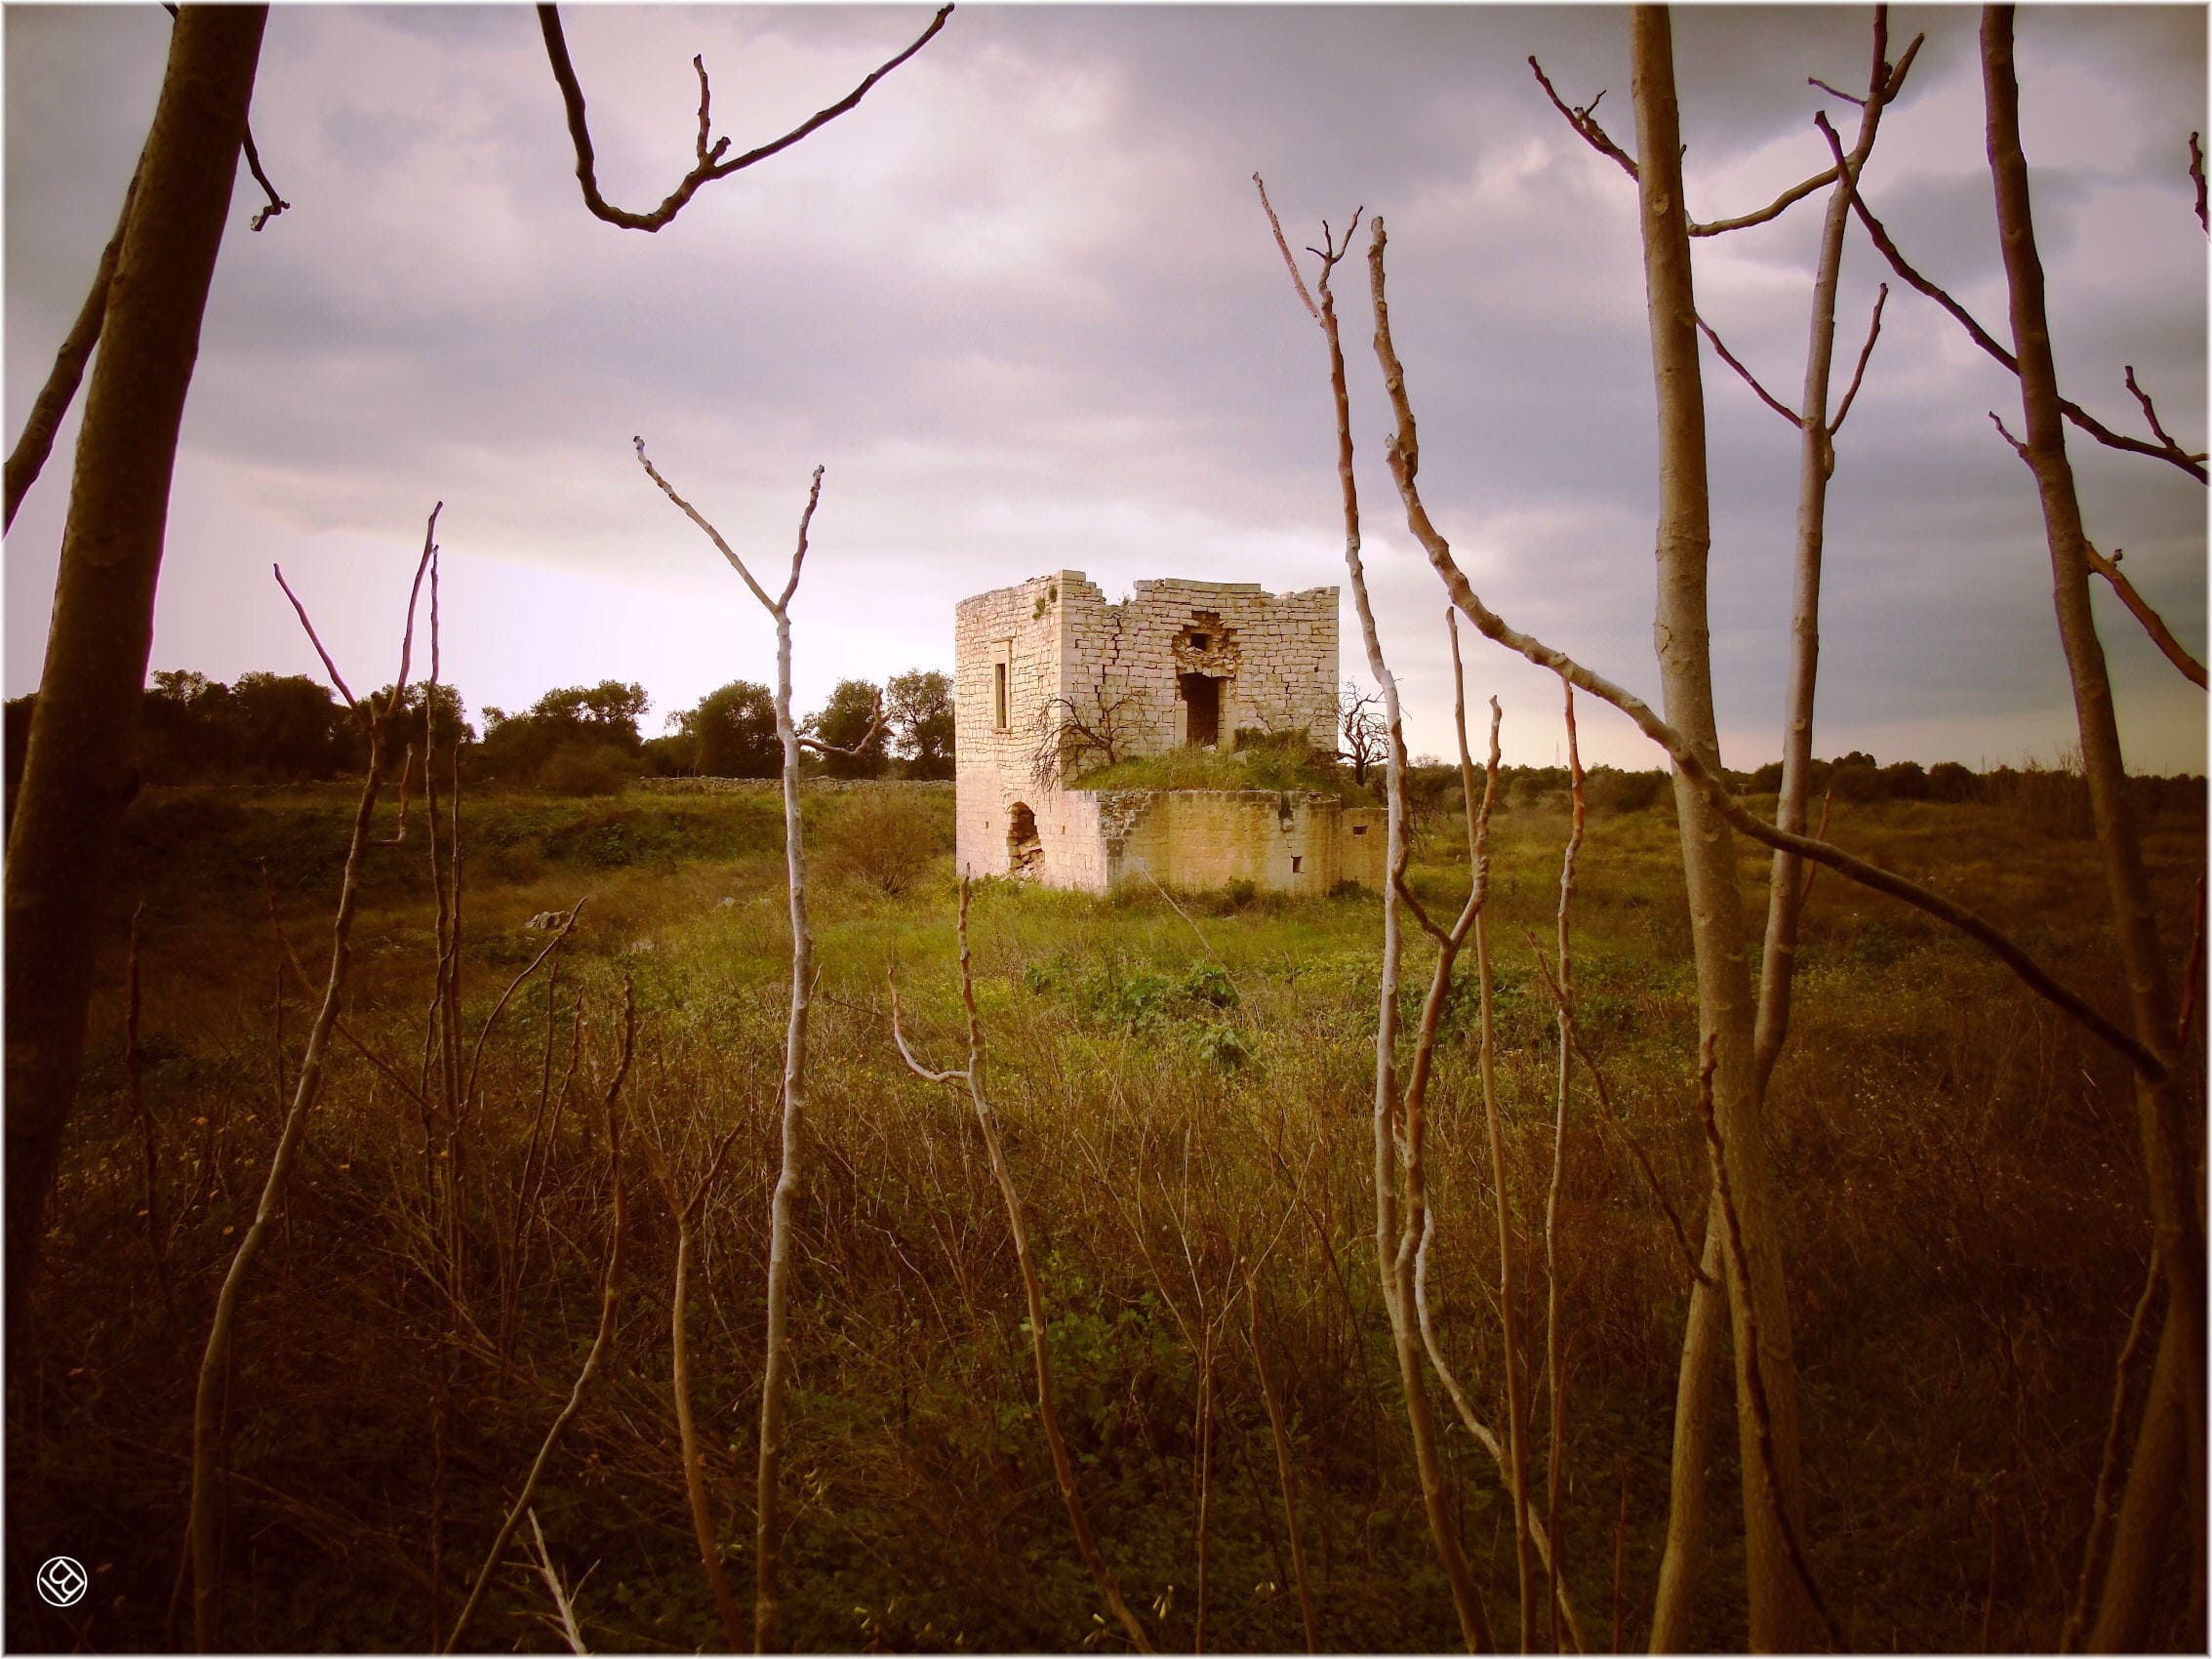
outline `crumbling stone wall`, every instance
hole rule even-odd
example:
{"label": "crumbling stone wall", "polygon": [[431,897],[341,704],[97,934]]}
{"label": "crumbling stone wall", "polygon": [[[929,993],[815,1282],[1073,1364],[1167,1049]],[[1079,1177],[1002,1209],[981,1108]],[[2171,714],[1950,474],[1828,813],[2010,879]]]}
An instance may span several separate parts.
{"label": "crumbling stone wall", "polygon": [[1183,692],[1186,675],[1219,681],[1218,747],[1232,748],[1237,730],[1307,731],[1318,745],[1333,747],[1337,698],[1338,590],[1333,587],[1276,595],[1250,584],[1216,584],[1175,580],[1136,583],[1132,598],[1113,606],[1078,572],[1062,572],[1060,584],[1068,686],[1133,702],[1141,753],[1158,752],[1189,741],[1188,703]]}
{"label": "crumbling stone wall", "polygon": [[1122,756],[1156,753],[1196,740],[1233,749],[1237,731],[1305,732],[1317,745],[1333,748],[1337,708],[1338,590],[1332,587],[1277,595],[1255,585],[1166,581],[1138,583],[1130,599],[1111,605],[1082,572],[1065,570],[963,600],[956,609],[955,672],[958,865],[973,874],[1026,873],[1054,884],[1104,891],[1121,877],[1096,797],[1038,770],[1040,743],[1068,717],[1112,727]]}

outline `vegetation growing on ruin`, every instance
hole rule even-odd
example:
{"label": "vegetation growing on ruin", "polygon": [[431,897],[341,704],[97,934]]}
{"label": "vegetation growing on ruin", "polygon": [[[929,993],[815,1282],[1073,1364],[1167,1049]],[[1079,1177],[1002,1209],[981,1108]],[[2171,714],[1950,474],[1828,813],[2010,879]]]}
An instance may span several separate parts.
{"label": "vegetation growing on ruin", "polygon": [[1232,749],[1186,747],[1123,760],[1077,776],[1070,787],[1089,790],[1152,789],[1308,790],[1333,795],[1358,805],[1380,805],[1379,793],[1354,784],[1351,775],[1329,751],[1317,749],[1304,733],[1274,734],[1239,730]]}

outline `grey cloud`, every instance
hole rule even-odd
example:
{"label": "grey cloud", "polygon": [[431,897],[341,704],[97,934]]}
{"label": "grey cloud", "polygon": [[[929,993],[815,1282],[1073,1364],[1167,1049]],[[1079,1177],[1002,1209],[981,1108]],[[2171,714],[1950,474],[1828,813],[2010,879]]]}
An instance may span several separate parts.
{"label": "grey cloud", "polygon": [[[225,246],[188,423],[184,468],[296,538],[404,545],[432,495],[452,502],[450,549],[524,599],[598,578],[634,587],[641,613],[680,593],[663,644],[598,671],[645,679],[664,708],[744,670],[738,609],[701,611],[724,572],[635,468],[631,432],[744,549],[780,565],[808,467],[830,465],[808,620],[839,605],[840,627],[801,636],[806,683],[945,657],[949,606],[961,593],[1072,564],[1110,587],[1173,572],[1300,587],[1342,580],[1323,343],[1292,294],[1248,180],[1262,167],[1295,247],[1359,204],[1389,218],[1392,318],[1422,420],[1428,503],[1501,610],[1648,692],[1654,407],[1632,187],[1564,130],[1522,61],[1536,51],[1571,100],[1610,87],[1603,113],[1630,133],[1624,13],[1585,9],[972,7],[854,114],[752,173],[711,186],[661,236],[622,233],[585,215],[533,19],[507,8],[289,11],[274,20],[255,114],[262,151],[297,211]],[[2032,491],[1982,414],[2018,393],[1923,301],[1901,290],[1843,448],[1830,532],[1826,733],[1903,730],[1934,708],[2022,731],[2062,706]],[[2113,425],[2135,430],[2117,365],[2136,361],[2184,429],[2204,388],[2201,238],[2156,217],[2148,133],[2201,120],[2202,20],[2024,14],[2022,59],[2143,87],[2144,109],[2103,159],[2058,164],[2037,178],[2065,371]],[[921,27],[927,6],[753,12],[577,10],[569,21],[611,195],[654,201],[688,163],[696,107],[689,54],[707,58],[719,128],[749,143],[825,101]],[[79,299],[151,106],[82,107],[130,25],[108,16],[9,13],[9,317],[8,382],[16,405]],[[1768,8],[1676,15],[1694,185],[1722,209],[1806,149],[1815,72],[1848,88],[1866,74],[1866,12]],[[1767,747],[1784,656],[1796,439],[1710,361],[1716,636],[1726,727]],[[1967,117],[1980,105],[1971,13],[1900,10],[1894,38],[1932,32],[1870,190],[1910,252],[2002,324],[1988,183]],[[1388,412],[1371,353],[1365,260],[1339,268],[1371,564],[1388,638],[1405,657],[1417,748],[1449,746],[1440,597],[1380,462]],[[1700,253],[1700,297],[1782,396],[1797,394],[1815,202],[1769,231]],[[2201,634],[2203,494],[2095,457],[2081,470],[2099,530]],[[187,652],[199,613],[230,602],[231,565],[180,534],[165,600],[163,652]],[[482,665],[474,701],[524,702],[556,658],[525,659],[488,619],[455,619],[457,660]],[[2131,644],[2113,657],[2169,756],[2202,749],[2202,712],[2167,699]],[[1508,745],[1554,720],[1555,686],[1486,654],[1482,670],[1511,694]],[[11,560],[9,690],[35,679],[38,597]],[[1854,351],[1879,262],[1855,239],[1840,334]],[[649,630],[626,622],[606,650],[632,651]]]}

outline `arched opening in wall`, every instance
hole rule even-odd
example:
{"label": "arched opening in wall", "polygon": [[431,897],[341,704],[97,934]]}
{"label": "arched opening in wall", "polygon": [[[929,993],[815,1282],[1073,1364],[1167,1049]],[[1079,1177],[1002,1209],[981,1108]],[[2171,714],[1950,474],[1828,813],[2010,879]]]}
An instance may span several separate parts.
{"label": "arched opening in wall", "polygon": [[1016,876],[1034,876],[1042,873],[1043,854],[1041,838],[1032,809],[1026,803],[1016,802],[1011,809],[1008,837],[1009,855],[1008,872]]}
{"label": "arched opening in wall", "polygon": [[1222,679],[1208,674],[1186,672],[1178,675],[1180,693],[1186,706],[1186,742],[1188,747],[1219,748]]}

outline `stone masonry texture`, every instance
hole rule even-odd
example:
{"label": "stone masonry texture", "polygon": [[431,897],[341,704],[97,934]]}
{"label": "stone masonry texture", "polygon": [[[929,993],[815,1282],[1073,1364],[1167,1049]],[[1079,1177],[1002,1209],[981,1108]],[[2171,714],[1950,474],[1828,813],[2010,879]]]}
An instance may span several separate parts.
{"label": "stone masonry texture", "polygon": [[1064,789],[1061,778],[1037,775],[1040,742],[1070,719],[1110,731],[1121,757],[1158,753],[1191,740],[1190,690],[1217,705],[1218,746],[1231,749],[1239,731],[1305,732],[1319,748],[1333,748],[1337,715],[1338,588],[1330,587],[1273,595],[1253,585],[1174,580],[1138,583],[1130,599],[1112,605],[1081,572],[1063,570],[962,600],[955,609],[957,865],[973,875],[1020,874],[1055,885],[1101,892],[1130,882],[1204,888],[1242,879],[1272,890],[1324,892],[1341,880],[1380,883],[1382,813],[1307,791],[1095,791]]}

